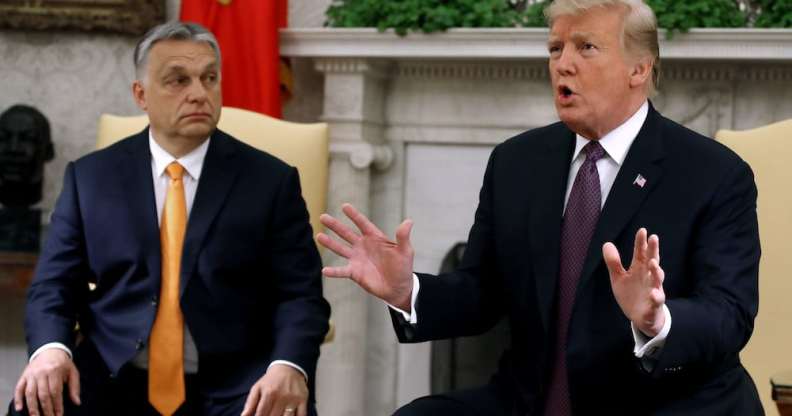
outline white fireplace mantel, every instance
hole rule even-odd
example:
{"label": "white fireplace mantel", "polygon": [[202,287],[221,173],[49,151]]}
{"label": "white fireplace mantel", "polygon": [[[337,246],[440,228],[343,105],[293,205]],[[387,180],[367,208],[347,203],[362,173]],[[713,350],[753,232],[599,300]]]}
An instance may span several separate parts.
{"label": "white fireplace mantel", "polygon": [[[410,34],[402,38],[392,31],[381,33],[372,28],[341,29],[337,28],[299,29],[281,29],[281,55],[292,57],[355,58],[416,59],[426,58],[437,59],[538,59],[547,57],[547,29],[541,28],[478,29],[460,28],[433,34]],[[777,61],[792,60],[792,29],[693,29],[688,33],[675,35],[672,40],[667,40],[665,34],[661,34],[661,56],[663,60],[690,60]]]}

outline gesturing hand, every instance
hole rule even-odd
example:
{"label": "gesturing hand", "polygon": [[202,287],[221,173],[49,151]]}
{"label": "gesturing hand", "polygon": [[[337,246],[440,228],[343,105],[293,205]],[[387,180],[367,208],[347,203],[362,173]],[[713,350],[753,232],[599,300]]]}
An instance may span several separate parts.
{"label": "gesturing hand", "polygon": [[632,261],[628,271],[623,268],[618,250],[615,245],[609,242],[603,245],[603,256],[609,272],[612,289],[615,297],[624,314],[643,333],[651,337],[656,336],[661,330],[665,322],[665,317],[662,307],[665,302],[665,295],[662,284],[665,275],[659,264],[660,260],[659,251],[659,239],[657,235],[652,235],[647,238],[647,232],[646,228],[640,228],[636,234]]}
{"label": "gesturing hand", "polygon": [[349,204],[343,204],[342,210],[360,231],[356,232],[328,214],[323,214],[319,221],[347,243],[336,240],[323,233],[317,235],[318,242],[348,261],[346,265],[338,267],[324,267],[322,272],[326,277],[348,278],[354,281],[366,291],[392,305],[410,313],[410,304],[412,289],[412,277],[414,252],[409,240],[412,224],[411,220],[406,220],[396,229],[396,242],[392,241],[366,217]]}

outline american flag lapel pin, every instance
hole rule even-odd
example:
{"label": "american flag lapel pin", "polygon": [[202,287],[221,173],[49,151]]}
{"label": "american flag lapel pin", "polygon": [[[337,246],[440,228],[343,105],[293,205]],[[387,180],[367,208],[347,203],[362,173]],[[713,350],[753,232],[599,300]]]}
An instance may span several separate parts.
{"label": "american flag lapel pin", "polygon": [[643,188],[645,185],[647,181],[641,174],[638,174],[635,179],[633,183],[633,185],[635,185],[639,187],[639,188]]}

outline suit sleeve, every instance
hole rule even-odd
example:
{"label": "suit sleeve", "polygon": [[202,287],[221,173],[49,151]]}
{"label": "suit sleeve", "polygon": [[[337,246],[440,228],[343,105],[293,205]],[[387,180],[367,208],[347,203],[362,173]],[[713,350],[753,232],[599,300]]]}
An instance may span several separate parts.
{"label": "suit sleeve", "polygon": [[327,332],[330,308],[322,294],[321,261],[314,240],[305,203],[301,195],[298,172],[292,167],[282,182],[275,201],[274,214],[271,226],[272,234],[272,270],[277,279],[277,304],[274,315],[274,347],[272,355],[273,360],[284,360],[295,364],[305,370],[310,379],[314,378],[319,352],[319,348]]}
{"label": "suit sleeve", "polygon": [[73,350],[75,338],[74,328],[78,318],[79,306],[84,304],[88,293],[88,283],[89,269],[86,262],[85,245],[76,184],[74,163],[70,163],[65,171],[63,188],[53,212],[47,240],[40,255],[34,278],[28,291],[25,324],[29,355],[43,345],[52,342],[58,342]]}
{"label": "suit sleeve", "polygon": [[493,234],[494,216],[492,208],[492,201],[495,185],[493,179],[498,148],[496,147],[490,157],[479,196],[479,202],[461,265],[456,271],[436,276],[419,273],[420,290],[418,294],[415,307],[418,318],[417,324],[410,324],[405,320],[403,315],[389,308],[395,331],[400,342],[417,342],[463,336],[477,335],[485,332],[494,326],[504,314],[503,282],[494,258],[495,246]]}
{"label": "suit sleeve", "polygon": [[692,254],[687,268],[695,282],[691,295],[687,297],[668,299],[667,305],[673,318],[671,329],[651,376],[658,378],[668,374],[683,374],[692,367],[701,371],[718,365],[731,357],[736,357],[749,340],[758,308],[758,274],[760,251],[756,205],[757,192],[752,173],[746,162],[740,161],[719,184],[709,208],[704,212],[690,247]]}

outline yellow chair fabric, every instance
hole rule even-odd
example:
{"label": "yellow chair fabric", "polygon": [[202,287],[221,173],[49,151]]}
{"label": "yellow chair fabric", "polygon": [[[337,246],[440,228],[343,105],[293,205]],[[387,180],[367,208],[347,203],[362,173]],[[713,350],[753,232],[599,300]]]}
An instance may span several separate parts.
{"label": "yellow chair fabric", "polygon": [[792,234],[792,168],[792,119],[767,126],[745,131],[720,130],[716,135],[717,140],[729,147],[742,157],[753,169],[758,190],[758,215],[762,253],[760,265],[760,295],[759,312],[751,340],[741,355],[741,359],[757,385],[767,415],[777,415],[776,407],[771,397],[770,378],[779,372],[792,369],[792,327],[788,324],[792,313],[792,260],[790,238]]}
{"label": "yellow chair fabric", "polygon": [[[254,112],[230,107],[223,107],[218,127],[240,140],[252,146],[270,153],[298,169],[301,182],[303,196],[306,202],[314,234],[323,230],[318,218],[326,209],[329,153],[328,148],[328,127],[326,123],[304,124],[287,122]],[[125,137],[138,133],[149,123],[146,115],[128,117],[104,114],[99,119],[96,148],[103,148]]]}

